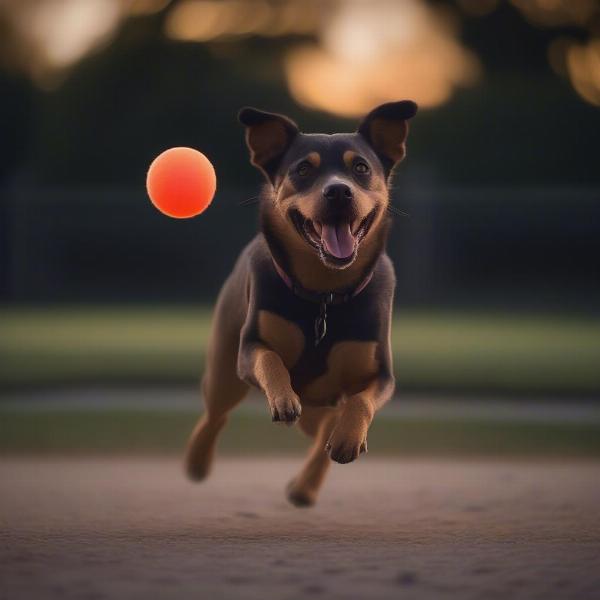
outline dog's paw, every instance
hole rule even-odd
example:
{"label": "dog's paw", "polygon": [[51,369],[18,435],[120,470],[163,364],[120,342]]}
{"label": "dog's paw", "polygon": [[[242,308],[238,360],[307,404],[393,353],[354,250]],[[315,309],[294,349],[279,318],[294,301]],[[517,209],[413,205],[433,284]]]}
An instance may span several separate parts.
{"label": "dog's paw", "polygon": [[299,398],[295,393],[291,392],[290,394],[274,398],[270,400],[271,413],[273,422],[281,422],[289,424],[293,424],[299,419],[302,410]]}
{"label": "dog's paw", "polygon": [[343,439],[345,438],[337,439],[334,433],[325,446],[325,450],[329,455],[332,460],[341,464],[346,464],[354,461],[363,453],[367,453],[368,451],[366,438],[361,440]]}
{"label": "dog's paw", "polygon": [[186,462],[185,467],[185,471],[188,477],[191,481],[198,482],[202,481],[207,478],[209,474],[211,464],[207,461],[203,461],[195,463]]}
{"label": "dog's paw", "polygon": [[315,505],[318,490],[310,488],[306,485],[302,485],[295,479],[291,480],[286,487],[286,495],[291,504],[297,507],[309,507]]}

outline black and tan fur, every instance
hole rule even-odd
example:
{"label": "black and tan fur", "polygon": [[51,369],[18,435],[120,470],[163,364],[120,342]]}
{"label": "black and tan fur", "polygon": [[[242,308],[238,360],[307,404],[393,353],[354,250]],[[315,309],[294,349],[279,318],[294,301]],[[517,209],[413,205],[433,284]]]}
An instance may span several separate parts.
{"label": "black and tan fur", "polygon": [[[392,263],[384,251],[389,227],[388,186],[393,168],[404,158],[409,119],[416,113],[416,105],[409,100],[381,105],[366,116],[354,134],[303,134],[288,117],[247,108],[239,112],[253,164],[263,172],[267,181],[260,204],[261,232],[246,246],[222,289],[217,302],[202,387],[206,408],[189,441],[186,461],[187,473],[198,481],[208,474],[213,458],[215,442],[230,412],[242,399],[252,384],[265,394],[273,421],[297,423],[314,441],[303,469],[288,485],[288,497],[296,506],[313,504],[330,462],[349,463],[367,450],[367,433],[375,412],[392,396],[394,385],[391,362],[390,325],[395,280]],[[327,333],[315,346],[315,323],[320,305],[292,291],[275,269],[274,260],[297,285],[315,295],[354,290],[372,273],[365,288],[347,301],[327,307]],[[341,224],[351,232],[344,237],[353,253],[329,252],[327,244],[318,237],[324,226],[334,227]]]}

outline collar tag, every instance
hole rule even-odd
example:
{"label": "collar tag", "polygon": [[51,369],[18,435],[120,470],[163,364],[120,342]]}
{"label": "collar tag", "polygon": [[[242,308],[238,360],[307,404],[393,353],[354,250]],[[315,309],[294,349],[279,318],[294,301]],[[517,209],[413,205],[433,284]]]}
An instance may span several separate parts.
{"label": "collar tag", "polygon": [[319,314],[316,318],[314,323],[315,343],[315,347],[318,346],[325,336],[327,332],[327,303],[325,299],[323,299],[320,305],[320,310]]}

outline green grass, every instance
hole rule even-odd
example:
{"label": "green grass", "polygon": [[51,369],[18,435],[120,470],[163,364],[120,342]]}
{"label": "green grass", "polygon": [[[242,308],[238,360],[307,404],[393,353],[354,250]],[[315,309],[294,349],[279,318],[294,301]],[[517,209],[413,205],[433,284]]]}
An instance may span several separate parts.
{"label": "green grass", "polygon": [[[0,454],[32,453],[77,455],[98,454],[182,453],[185,443],[198,415],[191,412],[124,410],[17,410],[0,409]],[[410,419],[379,415],[374,422],[369,435],[369,450],[375,455],[418,456],[565,457],[600,458],[600,423],[539,423],[481,420]],[[299,453],[309,442],[297,429],[271,423],[265,409],[264,413],[240,409],[232,417],[220,440],[220,451],[224,453],[277,454]]]}
{"label": "green grass", "polygon": [[[429,312],[399,311],[395,316],[393,330],[394,367],[399,386],[405,389],[440,389],[452,391],[504,391],[516,393],[593,394],[600,390],[600,319],[565,316],[513,315],[433,311]],[[173,306],[159,308],[137,307],[72,307],[56,309],[30,308],[0,309],[0,386],[40,385],[80,382],[142,382],[189,383],[198,379],[202,369],[210,321],[210,312],[207,308]]]}

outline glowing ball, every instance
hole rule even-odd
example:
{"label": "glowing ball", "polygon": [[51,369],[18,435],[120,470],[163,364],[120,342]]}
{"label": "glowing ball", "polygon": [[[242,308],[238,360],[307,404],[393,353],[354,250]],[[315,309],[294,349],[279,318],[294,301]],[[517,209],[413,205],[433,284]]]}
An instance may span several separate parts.
{"label": "glowing ball", "polygon": [[155,158],[148,170],[146,184],[148,194],[152,202],[159,211],[171,217],[178,218],[189,218],[199,215],[210,205],[216,190],[216,174],[213,166],[207,157],[197,150],[186,147],[175,147],[165,151]]}

